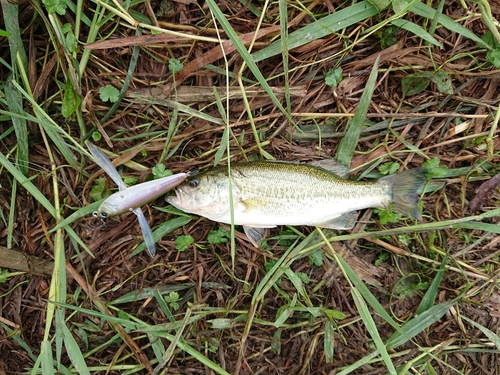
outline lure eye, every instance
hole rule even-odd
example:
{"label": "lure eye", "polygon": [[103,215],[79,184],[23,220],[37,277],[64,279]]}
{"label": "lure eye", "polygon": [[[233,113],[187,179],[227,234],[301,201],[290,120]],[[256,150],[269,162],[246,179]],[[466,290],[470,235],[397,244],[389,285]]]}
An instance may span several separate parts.
{"label": "lure eye", "polygon": [[197,179],[192,179],[194,180],[189,181],[189,186],[193,188],[196,188],[198,186],[199,182]]}
{"label": "lure eye", "polygon": [[106,218],[108,214],[105,212],[101,212],[100,215],[101,218],[105,219]]}

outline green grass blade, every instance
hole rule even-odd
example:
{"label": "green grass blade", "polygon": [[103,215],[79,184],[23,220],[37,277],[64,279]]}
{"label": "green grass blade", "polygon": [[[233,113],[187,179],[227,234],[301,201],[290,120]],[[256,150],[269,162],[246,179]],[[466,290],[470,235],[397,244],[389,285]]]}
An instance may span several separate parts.
{"label": "green grass blade", "polygon": [[352,364],[348,366],[344,369],[343,370],[338,372],[336,375],[347,375],[353,373],[354,371],[362,366],[369,364],[370,362],[374,360],[374,358],[378,356],[378,351],[373,351],[373,352],[369,354]]}
{"label": "green grass blade", "polygon": [[354,271],[342,257],[336,255],[336,259],[341,267],[347,278],[357,289],[364,299],[382,319],[394,328],[402,333],[400,325],[389,315],[377,299]]}
{"label": "green grass blade", "polygon": [[361,294],[356,287],[352,287],[351,292],[359,314],[365,326],[373,340],[390,374],[396,375],[397,373],[393,363],[381,338],[378,331],[377,326]]}
{"label": "green grass blade", "polygon": [[79,374],[84,375],[90,375],[90,372],[86,365],[85,360],[78,344],[72,334],[64,322],[61,327],[64,335],[64,342],[67,353],[72,363]]}
{"label": "green grass blade", "polygon": [[335,330],[333,325],[328,319],[325,323],[324,340],[324,344],[325,362],[328,363],[332,363],[334,359],[335,337]]}
{"label": "green grass blade", "polygon": [[227,19],[214,0],[207,0],[208,5],[216,18],[219,22],[226,33],[235,46],[237,50],[253,74],[267,93],[273,102],[292,124],[295,124],[289,113],[285,109],[272,90],[257,66],[253,57],[249,53],[239,38],[237,34]]}
{"label": "green grass blade", "polygon": [[7,326],[6,324],[2,323],[0,323],[0,327],[6,331],[8,336],[9,337],[13,338],[15,342],[23,348],[30,359],[34,362],[36,362],[37,358],[37,357],[33,352],[28,344],[22,339],[21,335],[22,331],[17,331],[19,330],[14,331]]}
{"label": "green grass blade", "polygon": [[380,56],[378,56],[375,62],[365,88],[354,116],[348,123],[349,126],[345,135],[340,142],[337,151],[337,160],[347,166],[349,166],[359,139],[371,101],[376,82],[377,82],[378,66]]}
{"label": "green grass blade", "polygon": [[[166,235],[174,230],[183,226],[190,222],[192,218],[188,217],[181,216],[170,220],[160,225],[153,231],[153,235],[155,243]],[[146,245],[143,241],[130,255],[130,258],[138,254],[146,249]]]}
{"label": "green grass blade", "polygon": [[[26,72],[28,65],[28,61],[19,26],[19,5],[13,2],[6,0],[1,0],[0,3],[2,5],[1,9],[3,10],[3,19],[6,31],[11,34],[8,39],[10,50],[10,55],[12,59],[22,64],[21,70],[22,68]],[[17,64],[12,60],[13,68]]]}
{"label": "green grass blade", "polygon": [[[0,165],[3,165],[22,186],[33,196],[35,200],[39,202],[55,219],[57,215],[55,208],[33,183],[24,176],[1,152],[0,154]],[[72,238],[84,249],[91,254],[88,248],[81,239],[74,231],[71,227],[65,226],[64,228],[70,236]]]}
{"label": "green grass blade", "polygon": [[339,235],[333,236],[328,239],[329,242],[341,241],[369,237],[377,237],[389,235],[393,235],[416,232],[422,232],[436,230],[464,228],[475,229],[479,229],[495,233],[499,233],[499,225],[477,222],[487,218],[500,216],[500,209],[495,209],[479,215],[471,216],[458,219],[446,220],[421,224],[411,225],[373,232],[361,232],[343,235]]}
{"label": "green grass blade", "polygon": [[168,363],[173,356],[175,350],[178,346],[179,342],[183,341],[182,338],[182,334],[184,330],[188,325],[188,321],[191,315],[192,311],[190,308],[188,308],[181,323],[181,327],[176,334],[167,349],[164,353],[159,362],[152,375],[157,375]]}
{"label": "green grass blade", "polygon": [[[213,370],[220,375],[230,375],[230,373],[225,370],[214,362],[205,356],[194,348],[184,342],[181,340],[176,342],[177,347],[193,357],[195,359],[209,368]],[[175,336],[170,334],[166,334],[161,335],[171,342],[175,342]]]}
{"label": "green grass blade", "polygon": [[71,224],[77,220],[87,216],[91,214],[98,209],[100,205],[104,200],[104,199],[97,201],[92,203],[79,209],[69,216],[57,224],[55,227],[48,231],[48,235],[56,231],[61,228],[63,228]]}
{"label": "green grass blade", "polygon": [[[439,23],[449,30],[472,40],[479,46],[482,48],[492,49],[484,41],[469,30],[450,18],[440,13],[437,18]],[[436,11],[432,8],[422,2],[418,2],[409,10],[420,16],[425,17],[431,20],[436,16]]]}
{"label": "green grass blade", "polygon": [[462,319],[468,322],[477,328],[486,335],[489,340],[494,344],[496,348],[500,351],[500,339],[499,335],[485,327],[474,321],[462,315],[461,318]]}
{"label": "green grass blade", "polygon": [[442,14],[444,12],[443,11],[445,0],[440,0],[435,13],[435,17],[432,20],[429,30],[430,34],[434,35],[435,32],[437,28],[438,22],[438,18],[437,16]]}
{"label": "green grass blade", "polygon": [[[29,151],[27,122],[22,116],[13,116],[11,119],[16,135],[17,145],[17,159],[19,162],[19,167],[24,175],[27,175],[28,171]],[[10,79],[9,78],[6,87],[5,94],[8,105],[10,111],[19,115],[24,114],[23,102],[22,97],[19,93],[19,91],[15,89]]]}
{"label": "green grass blade", "polygon": [[[156,287],[152,287],[144,288],[137,290],[133,290],[108,303],[111,305],[124,304],[142,300],[155,297],[157,293],[164,295],[168,294],[172,292],[177,292],[188,289],[194,287],[194,284],[190,282],[187,282],[182,284],[178,284],[160,285]],[[205,284],[206,287],[217,288],[215,285],[210,285]]]}
{"label": "green grass blade", "polygon": [[[7,246],[10,250],[12,248],[12,244],[14,241],[14,227],[17,213],[16,210],[9,210],[8,224],[7,227],[8,233],[7,242]],[[11,185],[11,207],[15,207],[15,205],[17,197],[18,188],[18,184],[17,180],[14,180]]]}
{"label": "green grass blade", "polygon": [[493,233],[500,234],[500,226],[496,224],[485,223],[481,222],[464,222],[466,223],[461,223],[454,226],[456,228],[462,228],[467,229],[480,230]]}
{"label": "green grass blade", "polygon": [[431,308],[425,311],[420,315],[410,320],[401,327],[402,333],[398,331],[396,332],[387,339],[386,343],[387,349],[393,349],[405,343],[423,331],[431,325],[439,320],[456,302],[458,298],[451,301],[447,301],[431,307]]}
{"label": "green grass blade", "polygon": [[14,178],[33,196],[35,200],[39,202],[52,216],[56,216],[55,208],[33,183],[22,174],[20,170],[15,167],[1,152],[0,155],[0,164],[9,171]]}
{"label": "green grass blade", "polygon": [[439,290],[439,286],[441,282],[443,276],[446,269],[446,265],[448,260],[447,254],[443,259],[440,268],[437,273],[433,281],[428,289],[424,295],[415,313],[417,315],[419,315],[433,306]]}
{"label": "green grass blade", "polygon": [[429,33],[420,26],[412,22],[405,20],[397,19],[390,22],[394,25],[410,32],[422,39],[430,43],[439,47],[441,46],[441,43],[436,39]]}
{"label": "green grass blade", "polygon": [[32,105],[37,119],[36,122],[41,125],[47,134],[54,143],[56,147],[68,163],[77,170],[81,170],[80,166],[77,162],[75,157],[66,143],[63,138],[63,136],[74,143],[77,147],[81,147],[77,142],[58,126],[50,117],[17,82],[13,81],[12,82],[16,89],[20,91],[25,98]]}
{"label": "green grass blade", "polygon": [[[223,135],[216,153],[214,157],[214,166],[217,166],[220,162],[229,146],[229,141],[230,129],[228,121],[227,113],[223,105],[219,94],[215,87],[213,87],[213,92],[215,96],[218,110],[225,125]],[[226,102],[228,99],[228,95],[226,95]],[[228,162],[230,162],[229,154],[228,156]]]}
{"label": "green grass blade", "polygon": [[[288,37],[288,49],[290,50],[339,31],[377,14],[378,10],[371,4],[367,1],[362,1],[354,5],[350,6],[335,13],[320,19],[292,33]],[[263,49],[252,54],[253,61],[258,62],[279,54],[282,52],[281,41],[277,41]]]}
{"label": "green grass blade", "polygon": [[40,361],[36,362],[32,370],[32,374],[38,374],[38,368],[37,363],[41,366],[42,374],[47,375],[51,375],[55,374],[54,368],[54,364],[51,347],[50,341],[44,340],[41,345],[41,351],[39,357]]}
{"label": "green grass blade", "polygon": [[288,9],[286,0],[279,0],[279,12],[281,43],[281,49],[283,65],[284,77],[285,99],[286,107],[288,112],[291,113],[291,103],[289,87],[289,52],[288,45],[289,47],[288,34]]}
{"label": "green grass blade", "polygon": [[140,100],[150,104],[156,104],[161,105],[175,109],[184,114],[205,120],[212,123],[219,125],[224,125],[224,121],[219,118],[214,117],[203,112],[199,111],[181,103],[165,99],[161,99],[148,97],[140,94],[136,94],[132,93],[128,97]]}

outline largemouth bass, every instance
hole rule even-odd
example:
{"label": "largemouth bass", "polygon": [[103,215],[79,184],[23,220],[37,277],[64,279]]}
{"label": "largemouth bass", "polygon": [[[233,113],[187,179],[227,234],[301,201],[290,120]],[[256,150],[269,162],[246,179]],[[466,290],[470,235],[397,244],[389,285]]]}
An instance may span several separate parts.
{"label": "largemouth bass", "polygon": [[[280,225],[305,225],[336,229],[351,229],[357,220],[358,210],[372,207],[387,208],[392,204],[395,211],[419,220],[421,213],[418,206],[418,189],[425,184],[425,169],[421,167],[381,178],[374,182],[362,182],[350,181],[345,178],[347,168],[326,161],[309,164],[299,164],[271,161],[258,161],[232,164],[231,171],[232,194],[235,225],[241,225],[251,242],[256,246],[265,235],[266,229]],[[167,196],[167,201],[177,208],[189,213],[196,214],[218,222],[231,223],[229,180],[227,167],[217,167],[209,171],[192,176],[175,188],[176,196]]]}

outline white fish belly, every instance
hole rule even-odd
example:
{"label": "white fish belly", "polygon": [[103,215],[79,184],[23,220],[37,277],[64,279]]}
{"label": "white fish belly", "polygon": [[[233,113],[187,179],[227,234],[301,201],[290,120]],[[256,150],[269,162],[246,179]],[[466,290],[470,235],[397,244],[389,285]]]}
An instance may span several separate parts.
{"label": "white fish belly", "polygon": [[[263,198],[250,200],[246,204],[243,202],[234,202],[234,225],[245,225],[255,227],[273,227],[277,225],[302,225],[319,226],[346,213],[370,207],[385,207],[389,205],[389,200],[387,196],[380,196],[378,197],[358,197],[350,199],[336,199],[331,197],[327,200],[323,199],[306,199],[299,201],[284,198],[280,199],[274,198],[266,203]],[[229,210],[221,215],[203,215],[212,220],[227,223],[231,222],[230,214]]]}

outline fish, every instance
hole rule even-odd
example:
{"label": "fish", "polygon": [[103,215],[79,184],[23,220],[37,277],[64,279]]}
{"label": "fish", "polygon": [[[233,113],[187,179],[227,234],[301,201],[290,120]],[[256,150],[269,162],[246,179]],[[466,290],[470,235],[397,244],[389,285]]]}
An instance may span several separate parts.
{"label": "fish", "polygon": [[[398,174],[385,176],[375,181],[352,181],[347,178],[349,171],[347,167],[330,159],[307,164],[276,161],[256,161],[231,164],[230,172],[234,225],[243,225],[243,230],[253,245],[259,248],[259,242],[265,237],[267,229],[280,225],[298,226],[303,225],[337,229],[352,229],[357,221],[359,210],[373,207],[380,208],[389,208],[392,204],[394,211],[408,216],[416,220],[421,219],[421,212],[418,207],[418,191],[426,182],[426,169],[422,167],[406,170]],[[185,212],[205,217],[216,222],[231,223],[230,187],[228,169],[224,166],[219,166],[210,170],[191,176],[174,189],[175,195],[165,197],[167,202]]]}
{"label": "fish", "polygon": [[153,258],[156,254],[155,241],[150,227],[140,207],[156,199],[184,181],[193,172],[181,173],[127,187],[116,169],[104,153],[96,146],[87,140],[86,144],[95,161],[108,175],[118,186],[119,191],[111,195],[102,202],[97,211],[93,211],[93,216],[102,220],[131,211],[136,215],[140,226],[149,255]]}

